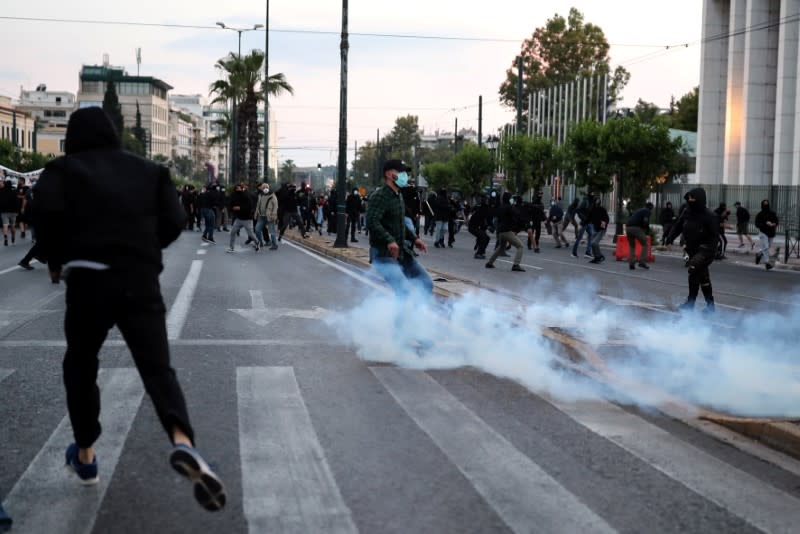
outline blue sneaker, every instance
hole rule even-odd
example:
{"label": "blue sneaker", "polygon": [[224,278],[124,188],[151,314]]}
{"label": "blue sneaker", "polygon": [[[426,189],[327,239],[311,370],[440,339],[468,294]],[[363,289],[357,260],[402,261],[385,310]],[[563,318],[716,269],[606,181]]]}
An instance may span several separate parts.
{"label": "blue sneaker", "polygon": [[77,475],[82,485],[92,485],[97,484],[99,480],[97,459],[95,455],[91,464],[84,464],[79,462],[78,455],[78,447],[74,442],[68,446],[65,456],[66,467]]}
{"label": "blue sneaker", "polygon": [[209,511],[219,511],[225,506],[226,498],[224,486],[219,478],[194,448],[184,445],[175,445],[169,459],[171,465],[177,472],[191,480],[194,485],[194,495],[199,504]]}

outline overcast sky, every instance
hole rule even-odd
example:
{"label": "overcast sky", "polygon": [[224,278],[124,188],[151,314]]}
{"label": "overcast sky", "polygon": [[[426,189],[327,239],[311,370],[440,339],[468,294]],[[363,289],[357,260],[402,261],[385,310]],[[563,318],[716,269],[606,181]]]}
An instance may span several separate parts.
{"label": "overcast sky", "polygon": [[[348,162],[352,160],[353,144],[375,139],[376,131],[389,132],[397,115],[416,114],[426,132],[452,131],[456,117],[460,127],[478,128],[477,96],[484,99],[484,133],[494,129],[513,118],[513,113],[499,104],[498,89],[523,40],[556,13],[566,17],[571,6],[583,12],[586,21],[602,27],[609,42],[612,66],[624,65],[633,76],[623,95],[625,105],[634,106],[639,98],[666,108],[673,94],[677,99],[699,84],[699,73],[702,0],[674,0],[668,3],[633,0],[583,0],[538,2],[533,0],[392,0],[350,0],[349,5],[349,32],[481,38],[488,41],[464,41],[365,36],[351,36],[349,58]],[[265,23],[265,1],[252,0],[138,0],[134,2],[39,0],[3,0],[0,15],[0,94],[19,98],[20,85],[29,90],[44,82],[49,89],[76,92],[81,64],[101,64],[104,52],[109,54],[111,63],[136,74],[135,48],[142,47],[141,74],[160,78],[175,87],[174,93],[207,95],[209,84],[217,77],[214,62],[237,47],[237,33],[211,28],[218,20],[240,28]],[[337,164],[340,55],[341,3],[335,0],[270,0],[270,73],[283,72],[296,91],[294,96],[284,96],[272,102],[278,126],[279,160],[294,159],[298,165]],[[121,26],[11,20],[7,17],[52,18],[210,26],[205,29]],[[244,33],[241,50],[264,49],[264,31]],[[335,34],[293,33],[280,30],[313,30]],[[509,38],[511,42],[490,41]]]}

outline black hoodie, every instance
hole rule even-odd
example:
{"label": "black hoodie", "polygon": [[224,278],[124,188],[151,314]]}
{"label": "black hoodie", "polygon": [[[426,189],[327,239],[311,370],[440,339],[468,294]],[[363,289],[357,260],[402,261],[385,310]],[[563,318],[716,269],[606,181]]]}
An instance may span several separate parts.
{"label": "black hoodie", "polygon": [[[769,201],[763,200],[761,204],[761,211],[756,215],[755,222],[755,226],[768,237],[775,237],[776,233],[776,229],[779,222],[777,214],[770,209]],[[765,223],[770,222],[774,224],[774,226],[770,226]]]}
{"label": "black hoodie", "polygon": [[[703,188],[695,188],[687,193],[684,197],[688,207],[684,210],[667,237],[666,243],[671,244],[677,236],[683,233],[685,241],[685,248],[689,254],[694,254],[702,248],[716,249],[719,238],[719,219],[713,212],[706,207],[706,194]],[[689,202],[689,197],[695,198],[694,202]]]}
{"label": "black hoodie", "polygon": [[71,115],[66,132],[65,155],[48,163],[37,185],[37,194],[35,198],[37,239],[43,255],[49,261],[51,270],[59,269],[64,263],[74,260],[88,260],[109,265],[112,269],[124,271],[148,270],[158,272],[163,268],[161,251],[179,236],[183,228],[185,217],[167,168],[120,149],[119,138],[109,118],[102,109],[94,107],[79,109]]}

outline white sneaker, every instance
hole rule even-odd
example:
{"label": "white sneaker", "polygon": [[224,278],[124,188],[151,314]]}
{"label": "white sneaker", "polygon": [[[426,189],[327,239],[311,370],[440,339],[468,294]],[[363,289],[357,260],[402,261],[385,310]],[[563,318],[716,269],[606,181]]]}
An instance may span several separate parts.
{"label": "white sneaker", "polygon": [[225,250],[227,251],[225,252],[230,253],[235,253],[235,250],[233,248],[229,248]]}

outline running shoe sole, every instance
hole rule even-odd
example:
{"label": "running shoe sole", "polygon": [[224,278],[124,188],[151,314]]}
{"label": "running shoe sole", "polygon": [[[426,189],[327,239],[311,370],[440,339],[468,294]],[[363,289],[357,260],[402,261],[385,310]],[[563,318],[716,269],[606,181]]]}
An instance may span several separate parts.
{"label": "running shoe sole", "polygon": [[178,473],[188,478],[194,484],[194,496],[198,503],[208,511],[218,511],[225,507],[226,496],[223,484],[197,452],[187,446],[177,446],[170,455],[170,464]]}

